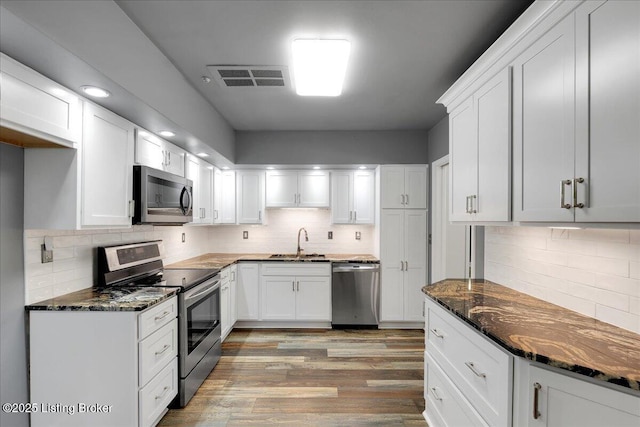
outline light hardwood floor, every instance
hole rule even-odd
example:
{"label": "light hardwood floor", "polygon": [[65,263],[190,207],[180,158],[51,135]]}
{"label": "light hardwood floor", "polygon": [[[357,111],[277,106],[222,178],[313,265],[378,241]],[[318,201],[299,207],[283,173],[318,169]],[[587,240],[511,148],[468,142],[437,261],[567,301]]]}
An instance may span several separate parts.
{"label": "light hardwood floor", "polygon": [[223,343],[221,360],[185,409],[170,409],[158,426],[264,426],[279,425],[304,426],[427,426],[421,414],[424,409],[423,388],[424,334],[422,330],[234,330]]}

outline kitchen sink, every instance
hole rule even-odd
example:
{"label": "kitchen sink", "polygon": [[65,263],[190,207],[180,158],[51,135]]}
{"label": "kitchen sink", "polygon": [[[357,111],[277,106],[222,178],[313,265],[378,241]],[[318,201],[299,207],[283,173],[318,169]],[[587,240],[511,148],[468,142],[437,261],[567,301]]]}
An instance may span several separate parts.
{"label": "kitchen sink", "polygon": [[303,254],[299,256],[298,256],[294,253],[290,254],[273,254],[268,258],[279,259],[298,259],[319,258],[323,258],[326,256],[323,254],[318,254],[314,253],[310,254]]}

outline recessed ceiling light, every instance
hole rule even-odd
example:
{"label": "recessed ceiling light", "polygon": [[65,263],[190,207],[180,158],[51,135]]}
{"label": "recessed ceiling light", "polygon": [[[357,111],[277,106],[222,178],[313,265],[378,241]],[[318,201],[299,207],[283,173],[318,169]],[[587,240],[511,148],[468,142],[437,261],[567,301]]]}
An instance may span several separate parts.
{"label": "recessed ceiling light", "polygon": [[350,50],[350,42],[346,40],[297,39],[293,43],[293,67],[296,90],[297,94],[303,96],[337,96],[341,94]]}
{"label": "recessed ceiling light", "polygon": [[313,166],[314,171],[315,170],[319,170],[320,168],[320,166]]}
{"label": "recessed ceiling light", "polygon": [[274,170],[274,167],[273,166],[269,166],[265,168],[268,170]]}
{"label": "recessed ceiling light", "polygon": [[229,170],[229,167],[227,166],[223,166],[222,169],[225,170]]}
{"label": "recessed ceiling light", "polygon": [[367,167],[365,166],[359,166],[359,169],[362,170],[367,169]]}
{"label": "recessed ceiling light", "polygon": [[82,91],[86,94],[93,97],[100,98],[105,98],[111,96],[110,92],[104,89],[98,87],[86,85],[85,86],[81,86]]}
{"label": "recessed ceiling light", "polygon": [[167,130],[161,130],[157,132],[164,137],[171,137],[175,136],[175,133],[171,131]]}
{"label": "recessed ceiling light", "polygon": [[196,155],[200,157],[208,157],[208,154],[203,152],[198,153]]}

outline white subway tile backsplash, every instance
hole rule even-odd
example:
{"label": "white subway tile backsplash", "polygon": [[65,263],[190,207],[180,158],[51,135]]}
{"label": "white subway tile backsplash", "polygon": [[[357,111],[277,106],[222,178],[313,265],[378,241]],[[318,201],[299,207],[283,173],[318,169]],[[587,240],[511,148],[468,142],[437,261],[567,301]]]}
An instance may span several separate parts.
{"label": "white subway tile backsplash", "polygon": [[538,227],[485,227],[485,278],[498,283],[615,325],[638,332],[640,319],[640,230],[599,229],[566,230]]}

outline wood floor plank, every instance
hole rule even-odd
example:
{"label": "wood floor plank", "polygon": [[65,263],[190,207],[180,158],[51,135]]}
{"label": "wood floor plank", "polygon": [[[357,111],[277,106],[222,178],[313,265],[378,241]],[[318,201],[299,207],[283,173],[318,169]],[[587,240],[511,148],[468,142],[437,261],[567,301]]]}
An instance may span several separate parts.
{"label": "wood floor plank", "polygon": [[218,364],[186,407],[182,409],[171,409],[159,423],[159,427],[271,426],[342,426],[426,427],[422,414],[424,408],[423,390],[424,336],[423,330],[283,330],[247,329],[233,331],[222,345],[222,356]]}

